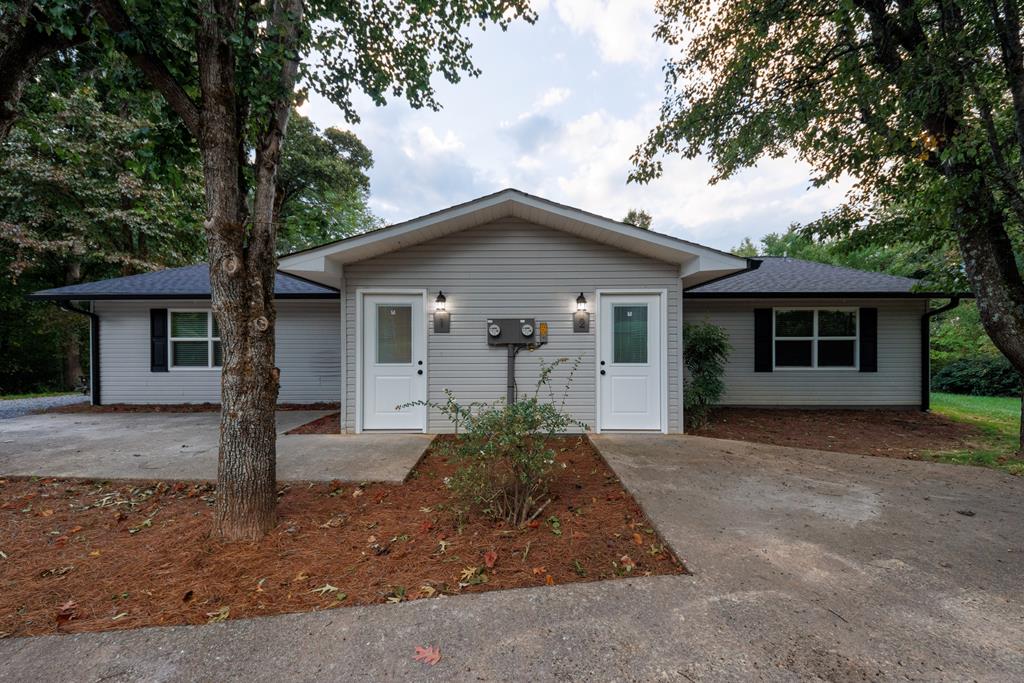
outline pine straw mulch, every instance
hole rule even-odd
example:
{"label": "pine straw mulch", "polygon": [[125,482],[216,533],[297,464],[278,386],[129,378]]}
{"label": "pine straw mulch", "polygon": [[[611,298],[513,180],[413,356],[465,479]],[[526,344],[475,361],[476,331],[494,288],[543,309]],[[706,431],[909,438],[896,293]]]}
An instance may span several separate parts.
{"label": "pine straw mulch", "polygon": [[287,431],[285,435],[320,434],[336,434],[340,433],[340,412],[335,412],[304,424]]}
{"label": "pine straw mulch", "polygon": [[[115,413],[150,413],[154,412],[177,413],[219,412],[221,408],[220,403],[170,404],[126,404],[120,403],[95,406],[87,403],[72,404],[43,409],[37,412],[44,413],[96,413],[100,414]],[[336,410],[340,407],[338,402],[323,402],[319,403],[297,404],[291,403],[277,404],[276,411],[313,411]]]}
{"label": "pine straw mulch", "polygon": [[933,413],[924,413],[915,409],[799,409],[777,408],[719,408],[713,410],[708,424],[692,433],[696,435],[802,448],[905,459],[919,459],[928,451],[958,450],[978,443],[982,435],[978,429],[970,425],[949,420]]}
{"label": "pine straw mulch", "polygon": [[193,482],[135,483],[48,479],[0,479],[0,552],[0,628],[0,637],[110,630],[174,624],[196,624],[246,617],[429,598],[491,590],[599,580],[627,576],[686,573],[686,569],[654,531],[642,511],[586,439],[560,439],[552,501],[538,521],[520,530],[474,516],[459,525],[443,480],[454,468],[436,453],[428,453],[405,484],[290,483],[280,486],[278,526],[261,542],[223,544],[211,538],[213,485]]}

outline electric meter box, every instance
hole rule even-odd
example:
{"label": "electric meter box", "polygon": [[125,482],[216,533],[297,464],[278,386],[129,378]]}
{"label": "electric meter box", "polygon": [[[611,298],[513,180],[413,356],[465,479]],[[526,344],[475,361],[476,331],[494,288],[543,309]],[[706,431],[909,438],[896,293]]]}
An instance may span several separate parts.
{"label": "electric meter box", "polygon": [[499,346],[508,345],[525,345],[534,344],[547,340],[542,340],[534,318],[514,318],[512,319],[487,319],[485,333],[489,345]]}

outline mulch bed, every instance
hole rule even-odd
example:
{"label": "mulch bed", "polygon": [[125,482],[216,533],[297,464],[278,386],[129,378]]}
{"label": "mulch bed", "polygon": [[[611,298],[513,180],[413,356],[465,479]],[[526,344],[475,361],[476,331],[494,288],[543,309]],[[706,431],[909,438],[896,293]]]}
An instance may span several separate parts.
{"label": "mulch bed", "polygon": [[559,439],[554,499],[537,522],[520,530],[473,515],[460,524],[443,481],[454,466],[430,451],[405,484],[292,483],[280,489],[278,526],[261,542],[224,544],[210,537],[214,491],[211,484],[188,482],[142,483],[15,479],[0,480],[0,562],[0,637],[110,630],[173,624],[199,624],[229,619],[357,605],[440,598],[447,595],[655,574],[678,574],[687,571],[651,527],[642,511],[586,439]]}
{"label": "mulch bed", "polygon": [[978,442],[981,432],[973,426],[949,420],[933,413],[923,413],[917,410],[835,410],[720,408],[713,411],[708,425],[691,433],[696,435],[785,446],[907,459],[919,459],[927,451],[955,450],[970,447]]}
{"label": "mulch bed", "polygon": [[[113,404],[94,406],[87,403],[81,403],[44,409],[38,412],[55,413],[147,413],[155,412],[182,413],[219,412],[221,408],[220,404],[216,403],[182,404]],[[313,411],[336,410],[340,407],[338,402],[326,402],[322,403],[296,404],[278,404],[276,411]]]}
{"label": "mulch bed", "polygon": [[340,412],[336,412],[331,414],[317,419],[294,428],[286,432],[286,435],[319,434],[340,434]]}

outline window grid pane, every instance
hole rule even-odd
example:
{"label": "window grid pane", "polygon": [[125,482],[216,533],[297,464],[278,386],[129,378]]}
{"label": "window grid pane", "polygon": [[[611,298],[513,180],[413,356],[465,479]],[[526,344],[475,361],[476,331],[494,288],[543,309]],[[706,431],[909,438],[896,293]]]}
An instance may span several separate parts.
{"label": "window grid pane", "polygon": [[818,340],[818,367],[855,367],[855,340]]}
{"label": "window grid pane", "polygon": [[219,341],[213,341],[213,364],[215,367],[219,367],[223,365],[223,354],[222,343]]}
{"label": "window grid pane", "polygon": [[812,337],[814,333],[814,310],[785,310],[776,312],[775,319],[775,337]]}
{"label": "window grid pane", "polygon": [[171,317],[171,336],[177,338],[207,338],[208,334],[208,320],[206,312],[172,312]]}
{"label": "window grid pane", "polygon": [[647,363],[648,342],[647,305],[613,305],[613,362],[617,364],[638,364]]}
{"label": "window grid pane", "polygon": [[407,364],[412,362],[412,307],[407,305],[399,305],[377,304],[377,364]]}
{"label": "window grid pane", "polygon": [[813,367],[813,362],[812,354],[813,344],[811,340],[777,340],[775,343],[775,363],[776,367]]}
{"label": "window grid pane", "polygon": [[818,337],[852,337],[856,336],[856,313],[852,311],[828,310],[818,310]]}
{"label": "window grid pane", "polygon": [[204,341],[174,341],[172,344],[172,349],[173,365],[183,367],[206,367],[210,364],[208,355],[209,351],[208,342]]}

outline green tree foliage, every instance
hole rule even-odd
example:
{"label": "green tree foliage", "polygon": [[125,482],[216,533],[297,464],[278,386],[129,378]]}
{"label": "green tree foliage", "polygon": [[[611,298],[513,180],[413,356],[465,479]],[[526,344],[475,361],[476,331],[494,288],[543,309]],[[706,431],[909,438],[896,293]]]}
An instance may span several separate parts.
{"label": "green tree foliage", "polygon": [[278,252],[287,253],[380,227],[381,221],[372,214],[367,206],[371,181],[366,174],[373,164],[372,153],[353,132],[332,128],[321,131],[307,118],[293,113],[277,179],[275,213],[278,217]]}
{"label": "green tree foliage", "polygon": [[910,243],[939,254],[956,245],[962,266],[949,269],[950,279],[965,278],[977,298],[981,319],[994,343],[1019,372],[1024,372],[1024,288],[1020,260],[1024,215],[1024,56],[1019,6],[1017,0],[922,0],[894,3],[865,0],[783,1],[733,0],[711,3],[663,0],[655,36],[680,52],[666,64],[666,92],[659,123],[634,156],[633,180],[646,181],[661,173],[660,155],[709,156],[716,168],[712,181],[723,179],[763,158],[795,153],[815,169],[815,183],[822,184],[848,177],[855,182],[846,204],[812,227],[823,236],[848,236],[859,244]]}
{"label": "green tree foliage", "polygon": [[649,213],[642,209],[635,209],[631,208],[623,219],[622,222],[636,226],[645,229],[650,229],[652,224],[652,218]]}
{"label": "green tree foliage", "polygon": [[26,301],[25,295],[35,290],[194,262],[202,257],[202,186],[197,154],[183,142],[181,128],[167,118],[160,99],[147,91],[112,95],[116,81],[124,79],[124,64],[93,65],[83,55],[60,70],[47,69],[26,90],[26,110],[0,145],[0,393],[74,387],[84,370],[81,360],[88,330],[81,316],[58,312],[52,304]]}

